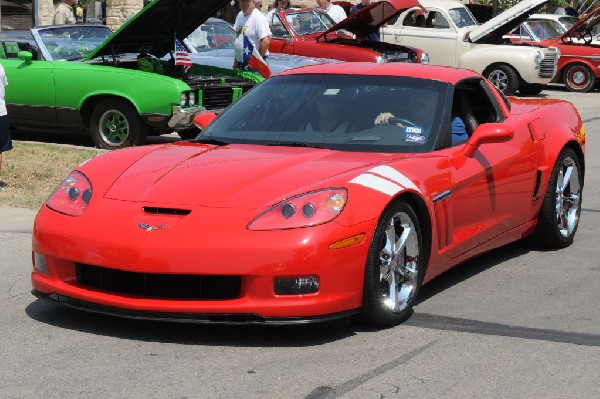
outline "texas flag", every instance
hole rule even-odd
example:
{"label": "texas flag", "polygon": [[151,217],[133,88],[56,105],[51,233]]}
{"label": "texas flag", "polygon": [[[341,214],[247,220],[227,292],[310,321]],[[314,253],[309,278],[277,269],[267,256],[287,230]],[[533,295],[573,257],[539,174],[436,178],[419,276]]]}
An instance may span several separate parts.
{"label": "texas flag", "polygon": [[251,42],[246,35],[243,35],[243,40],[242,65],[248,65],[257,70],[261,76],[268,79],[271,75],[271,71],[268,65],[259,53],[254,47]]}

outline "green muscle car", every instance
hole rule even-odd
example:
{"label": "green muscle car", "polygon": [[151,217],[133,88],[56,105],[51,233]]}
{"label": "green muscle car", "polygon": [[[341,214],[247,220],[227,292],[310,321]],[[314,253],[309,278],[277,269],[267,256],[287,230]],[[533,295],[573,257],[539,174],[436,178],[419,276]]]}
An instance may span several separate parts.
{"label": "green muscle car", "polygon": [[190,69],[175,64],[174,44],[176,39],[181,41],[227,2],[223,0],[155,0],[147,6],[114,33],[104,25],[67,25],[40,27],[25,31],[0,31],[0,63],[5,69],[9,84],[5,89],[10,126],[37,129],[86,132],[99,148],[112,149],[143,144],[149,135],[158,135],[175,131],[183,138],[193,137],[199,132],[193,123],[194,116],[207,110],[218,112],[263,79],[251,73],[194,64]]}

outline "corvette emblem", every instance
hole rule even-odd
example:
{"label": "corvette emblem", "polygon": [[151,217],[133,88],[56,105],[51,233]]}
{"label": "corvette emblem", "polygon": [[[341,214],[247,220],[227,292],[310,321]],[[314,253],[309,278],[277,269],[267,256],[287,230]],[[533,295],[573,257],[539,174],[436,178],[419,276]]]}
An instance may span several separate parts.
{"label": "corvette emblem", "polygon": [[147,233],[151,232],[153,230],[160,230],[165,229],[169,227],[168,225],[151,225],[143,223],[139,223],[138,226],[140,228],[146,230]]}

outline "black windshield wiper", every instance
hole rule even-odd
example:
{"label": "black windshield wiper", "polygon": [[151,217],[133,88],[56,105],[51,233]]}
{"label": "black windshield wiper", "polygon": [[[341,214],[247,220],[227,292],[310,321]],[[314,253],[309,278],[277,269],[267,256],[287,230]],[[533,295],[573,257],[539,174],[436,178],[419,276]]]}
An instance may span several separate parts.
{"label": "black windshield wiper", "polygon": [[196,138],[194,141],[198,143],[209,144],[221,146],[223,146],[231,144],[231,143],[216,139],[210,138],[206,138],[198,137],[200,138]]}
{"label": "black windshield wiper", "polygon": [[330,148],[314,144],[302,142],[282,142],[278,143],[270,143],[265,145],[274,146],[283,146],[296,147],[315,148],[324,149],[328,149]]}

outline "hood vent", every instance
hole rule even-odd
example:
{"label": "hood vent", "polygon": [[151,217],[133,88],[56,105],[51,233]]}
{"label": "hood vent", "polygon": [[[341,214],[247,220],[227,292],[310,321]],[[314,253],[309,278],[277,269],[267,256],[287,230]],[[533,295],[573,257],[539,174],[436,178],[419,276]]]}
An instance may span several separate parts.
{"label": "hood vent", "polygon": [[170,208],[148,207],[143,207],[144,212],[149,214],[170,215],[185,216],[191,213],[191,210],[181,209]]}

